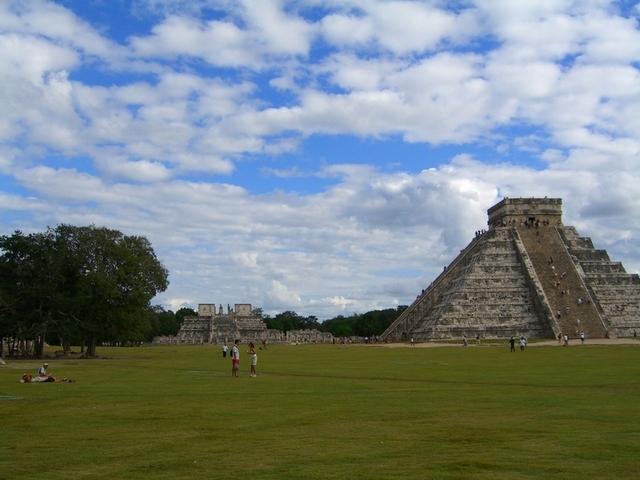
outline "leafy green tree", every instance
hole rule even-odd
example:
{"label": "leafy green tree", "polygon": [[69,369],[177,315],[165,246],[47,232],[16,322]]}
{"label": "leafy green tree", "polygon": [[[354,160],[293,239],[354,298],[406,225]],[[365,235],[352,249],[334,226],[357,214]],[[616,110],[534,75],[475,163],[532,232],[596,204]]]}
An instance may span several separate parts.
{"label": "leafy green tree", "polygon": [[146,238],[138,236],[126,236],[118,231],[105,228],[85,227],[70,227],[72,235],[77,237],[77,255],[82,261],[82,269],[77,292],[77,302],[78,310],[76,318],[82,318],[82,328],[87,338],[87,356],[95,356],[96,341],[124,336],[141,335],[142,319],[151,299],[168,286],[167,271],[158,260],[150,244]]}
{"label": "leafy green tree", "polygon": [[272,329],[276,329],[284,332],[299,329],[320,329],[320,324],[315,316],[304,317],[299,315],[294,311],[286,311],[276,315],[273,317],[265,317],[264,320],[268,328]]}
{"label": "leafy green tree", "polygon": [[[192,317],[197,316],[197,312],[194,309],[186,307],[182,307],[176,311],[175,316],[178,327],[179,328],[182,324],[185,317]],[[177,334],[177,329],[176,332]]]}
{"label": "leafy green tree", "polygon": [[325,321],[322,325],[323,330],[330,332],[336,337],[348,337],[354,335],[353,326],[353,319],[350,317],[348,318],[341,315],[333,318]]}
{"label": "leafy green tree", "polygon": [[[150,341],[157,336],[164,336],[175,335],[178,333],[182,320],[170,310],[166,310],[160,305],[149,307],[148,314],[148,320],[144,336],[144,341]],[[192,309],[183,309],[187,311]]]}
{"label": "leafy green tree", "polygon": [[42,233],[25,235],[20,232],[0,238],[0,322],[4,335],[36,342],[35,354],[41,355],[45,336],[54,334],[60,337],[62,345],[67,345],[71,337],[87,339],[87,356],[94,356],[97,342],[144,337],[145,317],[151,298],[168,286],[166,270],[159,261],[147,239],[139,236],[127,236],[118,231],[104,228],[61,225]]}
{"label": "leafy green tree", "polygon": [[[0,306],[5,333],[18,340],[23,349],[22,354],[42,355],[46,335],[57,309],[58,288],[60,280],[60,264],[55,255],[53,235],[49,232],[25,235],[18,231],[12,235],[0,237],[0,287],[2,302]],[[28,352],[28,344],[32,344],[32,350]]]}
{"label": "leafy green tree", "polygon": [[367,312],[363,314],[354,314],[348,317],[340,315],[334,318],[329,319],[322,323],[322,330],[331,332],[335,336],[356,336],[369,337],[381,335],[384,331],[407,307],[405,306],[399,306],[395,309],[375,310]]}

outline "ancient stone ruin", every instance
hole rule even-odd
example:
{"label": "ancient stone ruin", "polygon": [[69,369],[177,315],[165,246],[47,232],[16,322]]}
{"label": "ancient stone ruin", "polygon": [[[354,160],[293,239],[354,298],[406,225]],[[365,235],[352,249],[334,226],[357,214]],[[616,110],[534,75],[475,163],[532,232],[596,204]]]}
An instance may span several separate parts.
{"label": "ancient stone ruin", "polygon": [[153,344],[232,344],[237,338],[243,343],[253,342],[257,344],[264,342],[272,344],[279,343],[333,343],[332,333],[315,330],[292,330],[285,333],[274,329],[268,329],[261,316],[253,311],[251,304],[235,304],[233,310],[229,304],[225,313],[222,304],[217,309],[215,304],[198,304],[198,316],[184,318],[181,328],[176,336],[161,336],[153,339]]}
{"label": "ancient stone ruin", "polygon": [[574,227],[562,225],[562,199],[534,198],[506,198],[488,210],[488,229],[479,232],[471,242],[389,327],[383,334],[384,340],[395,341],[445,339],[466,337],[499,338],[515,336],[556,338],[560,334],[575,338],[581,331],[589,338],[632,336],[640,332],[640,277],[626,272],[621,263],[610,260],[606,250],[595,249],[590,238],[580,236]]}
{"label": "ancient stone ruin", "polygon": [[304,329],[300,330],[291,330],[286,332],[286,343],[333,343],[334,339],[333,335],[329,332],[324,332],[314,329]]}
{"label": "ancient stone ruin", "polygon": [[275,332],[268,331],[266,325],[260,315],[254,315],[251,304],[235,304],[233,309],[228,305],[225,313],[222,304],[217,309],[215,304],[198,304],[198,315],[194,317],[185,317],[179,332],[176,336],[168,337],[158,337],[154,339],[154,343],[169,344],[206,344],[213,343],[217,344],[232,343],[235,339],[239,339],[243,342],[260,342],[274,336]]}

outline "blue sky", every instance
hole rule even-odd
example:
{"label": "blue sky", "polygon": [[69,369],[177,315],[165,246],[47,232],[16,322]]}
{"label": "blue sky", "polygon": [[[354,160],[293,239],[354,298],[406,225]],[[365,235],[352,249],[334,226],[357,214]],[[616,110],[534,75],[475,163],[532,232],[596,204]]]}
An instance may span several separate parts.
{"label": "blue sky", "polygon": [[359,0],[241,0],[95,0],[79,1],[11,0],[0,3],[0,106],[0,233],[40,230],[59,223],[102,225],[147,236],[170,273],[170,288],[154,300],[171,308],[194,304],[250,302],[269,312],[291,309],[322,318],[409,303],[486,223],[486,210],[504,196],[550,196],[564,199],[565,219],[632,271],[639,271],[640,194],[640,8],[637,2],[550,0],[535,2],[504,0],[433,1]]}

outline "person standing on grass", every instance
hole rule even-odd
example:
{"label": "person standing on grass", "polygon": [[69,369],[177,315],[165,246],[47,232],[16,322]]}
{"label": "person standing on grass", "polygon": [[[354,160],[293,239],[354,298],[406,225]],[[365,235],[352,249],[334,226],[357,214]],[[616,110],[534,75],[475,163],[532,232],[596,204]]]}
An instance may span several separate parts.
{"label": "person standing on grass", "polygon": [[228,347],[225,342],[222,348],[222,354],[223,358],[226,358],[228,349]]}
{"label": "person standing on grass", "polygon": [[463,335],[463,347],[467,348],[466,347],[468,346],[468,342],[466,336],[467,335]]}
{"label": "person standing on grass", "polygon": [[511,352],[515,352],[515,339],[512,335],[509,341],[510,346],[510,350]]}
{"label": "person standing on grass", "polygon": [[249,345],[250,365],[250,375],[251,377],[255,377],[257,376],[256,372],[257,360],[257,353],[255,349],[255,345],[251,342],[250,341]]}
{"label": "person standing on grass", "polygon": [[581,330],[580,335],[581,344],[584,344],[585,340],[585,334],[583,330],[582,332]]}
{"label": "person standing on grass", "polygon": [[238,373],[240,365],[240,355],[239,346],[240,340],[236,339],[233,346],[231,350],[232,368],[232,377],[238,377]]}
{"label": "person standing on grass", "polygon": [[524,336],[521,336],[520,339],[520,351],[524,351],[525,349],[526,344],[526,340]]}

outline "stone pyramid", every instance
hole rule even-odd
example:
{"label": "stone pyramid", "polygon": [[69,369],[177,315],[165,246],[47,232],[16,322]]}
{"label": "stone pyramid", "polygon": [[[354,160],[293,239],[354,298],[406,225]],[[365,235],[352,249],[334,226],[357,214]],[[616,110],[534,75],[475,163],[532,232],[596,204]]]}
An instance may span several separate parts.
{"label": "stone pyramid", "polygon": [[479,234],[383,333],[383,338],[392,341],[405,341],[413,337],[417,341],[466,337],[499,338],[516,336],[556,338],[559,333],[575,337],[583,330],[588,338],[632,336],[640,332],[640,279],[637,274],[627,274],[621,263],[611,261],[605,250],[596,250],[589,238],[579,236],[575,228],[562,225],[562,199],[532,198],[506,198],[488,210],[488,230]]}

